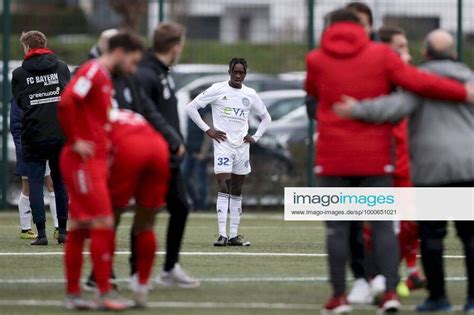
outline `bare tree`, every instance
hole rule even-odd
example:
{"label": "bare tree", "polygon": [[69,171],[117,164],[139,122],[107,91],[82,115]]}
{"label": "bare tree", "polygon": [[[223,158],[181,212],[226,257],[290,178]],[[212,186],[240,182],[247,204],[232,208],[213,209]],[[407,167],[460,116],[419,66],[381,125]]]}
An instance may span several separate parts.
{"label": "bare tree", "polygon": [[147,9],[148,5],[148,0],[136,0],[132,1],[128,0],[108,0],[110,7],[116,11],[122,18],[122,27],[130,29],[137,30],[140,22],[146,14]]}

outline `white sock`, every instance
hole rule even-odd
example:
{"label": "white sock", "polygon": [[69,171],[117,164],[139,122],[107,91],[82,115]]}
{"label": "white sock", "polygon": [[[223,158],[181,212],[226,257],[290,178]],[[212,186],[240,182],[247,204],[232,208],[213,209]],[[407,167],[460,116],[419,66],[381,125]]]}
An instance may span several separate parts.
{"label": "white sock", "polygon": [[18,202],[18,206],[20,218],[20,223],[22,231],[23,230],[27,230],[31,229],[31,225],[32,213],[31,211],[29,197],[28,197],[21,193]]}
{"label": "white sock", "polygon": [[237,196],[231,195],[230,198],[230,207],[229,205],[230,213],[230,229],[229,238],[237,237],[238,233],[238,228],[240,223],[240,219],[242,211],[242,196]]}
{"label": "white sock", "polygon": [[58,228],[58,221],[56,207],[55,195],[54,191],[49,193],[50,208],[52,219],[53,217],[54,227],[57,228]]}
{"label": "white sock", "polygon": [[226,229],[227,221],[227,215],[229,208],[229,199],[230,195],[229,194],[221,193],[219,191],[216,204],[217,212],[219,235],[226,237],[227,237]]}

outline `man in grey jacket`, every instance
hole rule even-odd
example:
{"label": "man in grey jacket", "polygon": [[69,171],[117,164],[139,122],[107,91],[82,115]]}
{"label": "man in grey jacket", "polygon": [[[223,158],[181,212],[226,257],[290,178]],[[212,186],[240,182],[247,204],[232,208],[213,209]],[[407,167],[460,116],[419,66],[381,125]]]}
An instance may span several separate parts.
{"label": "man in grey jacket", "polygon": [[[357,119],[375,123],[389,122],[396,123],[405,116],[409,116],[409,140],[412,180],[415,186],[462,187],[474,187],[474,105],[455,103],[421,98],[405,91],[399,91],[391,95],[371,100],[366,100],[359,103],[351,97],[344,97],[342,102],[334,104],[334,112],[343,117]],[[420,231],[422,262],[427,278],[429,295],[428,299],[417,307],[418,312],[447,311],[451,308],[445,291],[443,257],[443,239],[447,232],[447,221],[419,221]],[[423,47],[423,54],[428,61],[421,67],[425,70],[449,77],[465,83],[474,81],[474,74],[468,66],[457,61],[454,38],[447,32],[437,29],[428,35]],[[457,221],[455,223],[458,235],[464,247],[468,280],[468,294],[464,311],[474,311],[474,221]]]}

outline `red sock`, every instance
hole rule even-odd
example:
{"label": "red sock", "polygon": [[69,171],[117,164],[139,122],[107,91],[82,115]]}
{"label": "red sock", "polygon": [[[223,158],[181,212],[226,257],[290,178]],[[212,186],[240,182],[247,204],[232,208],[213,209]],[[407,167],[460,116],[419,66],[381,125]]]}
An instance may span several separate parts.
{"label": "red sock", "polygon": [[67,293],[69,294],[76,295],[80,294],[80,277],[83,259],[82,253],[83,249],[84,242],[88,235],[88,231],[84,229],[79,229],[77,230],[72,230],[68,232],[68,239],[66,243],[64,261],[65,265],[65,269],[67,284]]}
{"label": "red sock", "polygon": [[408,268],[417,268],[417,257],[419,245],[418,234],[418,227],[416,223],[409,221],[400,221],[400,232],[399,237],[401,258],[405,260]]}
{"label": "red sock", "polygon": [[136,263],[137,269],[138,274],[139,284],[143,285],[147,284],[150,276],[154,260],[157,243],[154,232],[151,230],[147,230],[138,233],[136,239],[135,243],[136,247],[136,255],[137,259]]}
{"label": "red sock", "polygon": [[419,241],[418,239],[414,239],[409,241],[409,243],[405,245],[405,251],[403,254],[403,258],[404,258],[406,262],[407,268],[417,268],[417,255],[418,251]]}
{"label": "red sock", "polygon": [[91,231],[91,240],[90,247],[91,257],[93,265],[93,271],[96,283],[99,290],[101,294],[106,293],[110,290],[110,282],[112,262],[112,254],[111,250],[113,246],[112,245],[114,238],[114,233],[113,229],[96,229]]}

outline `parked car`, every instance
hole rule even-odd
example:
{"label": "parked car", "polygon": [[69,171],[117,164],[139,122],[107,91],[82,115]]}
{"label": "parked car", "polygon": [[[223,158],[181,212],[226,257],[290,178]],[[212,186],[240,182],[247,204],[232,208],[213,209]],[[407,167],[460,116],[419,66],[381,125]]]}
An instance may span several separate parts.
{"label": "parked car", "polygon": [[[299,89],[293,89],[289,90],[284,90],[268,91],[259,93],[259,95],[266,106],[269,113],[272,118],[272,124],[293,110],[299,107],[304,105],[304,101],[306,94],[305,90]],[[250,117],[249,122],[250,126],[257,126],[260,120],[257,117],[256,113],[253,112]]]}
{"label": "parked car", "polygon": [[291,81],[296,82],[299,84],[300,84],[300,88],[303,88],[304,86],[304,82],[306,78],[306,71],[294,71],[292,72],[288,72],[279,74],[278,77],[279,79],[287,81]]}
{"label": "parked car", "polygon": [[308,119],[305,106],[302,106],[295,109],[278,120],[271,124],[271,126],[267,129],[267,133],[272,136],[277,138],[286,143],[295,142],[304,142],[308,137],[308,131],[309,119]]}
{"label": "parked car", "polygon": [[176,90],[180,89],[186,85],[199,78],[205,76],[212,75],[225,74],[228,70],[228,65],[218,64],[178,64],[172,68],[171,74],[175,82]]}

